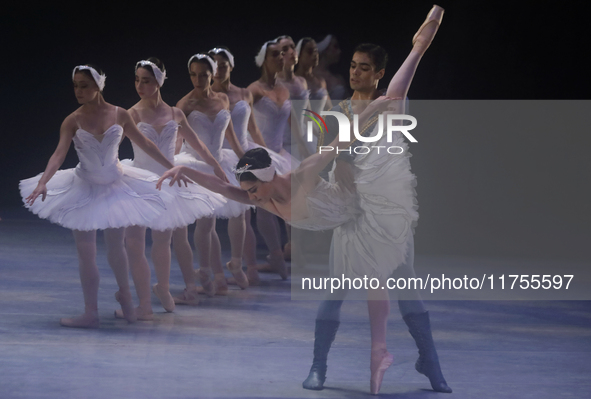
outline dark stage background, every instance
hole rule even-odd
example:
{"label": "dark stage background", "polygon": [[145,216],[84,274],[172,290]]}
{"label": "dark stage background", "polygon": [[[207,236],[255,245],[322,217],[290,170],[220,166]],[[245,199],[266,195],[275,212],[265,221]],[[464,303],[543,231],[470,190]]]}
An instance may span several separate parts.
{"label": "dark stage background", "polygon": [[[211,2],[123,3],[116,6],[98,2],[82,2],[66,7],[47,3],[37,6],[5,6],[0,17],[2,48],[2,121],[0,173],[0,211],[21,206],[17,181],[41,173],[57,144],[61,121],[77,107],[71,84],[71,69],[81,63],[97,63],[108,75],[104,96],[108,102],[128,108],[138,101],[134,86],[134,66],[137,61],[155,55],[165,63],[169,78],[161,91],[164,100],[172,105],[192,88],[185,66],[190,55],[221,45],[228,46],[237,58],[232,83],[245,87],[260,76],[253,59],[263,42],[286,33],[296,40],[309,35],[319,40],[329,33],[336,34],[342,49],[342,59],[335,71],[348,77],[348,64],[354,47],[363,41],[382,44],[391,56],[383,82],[385,86],[411,48],[411,38],[424,19],[433,2],[410,0],[404,1],[352,3],[327,6],[318,3],[259,3]],[[590,135],[571,130],[565,119],[562,131],[546,132],[532,131],[521,137],[504,137],[501,131],[497,140],[506,144],[493,149],[485,145],[470,147],[481,138],[449,143],[449,162],[462,163],[461,154],[482,150],[483,154],[465,158],[464,169],[496,170],[497,161],[510,171],[497,180],[483,173],[478,186],[464,181],[461,175],[441,173],[442,165],[420,155],[420,149],[413,159],[413,170],[418,171],[421,220],[417,233],[417,252],[473,256],[506,256],[590,260],[590,180],[587,150],[591,144]],[[487,2],[460,0],[439,2],[446,10],[443,25],[420,66],[409,94],[410,100],[511,100],[590,99],[590,86],[588,58],[589,40],[586,2]],[[457,197],[470,193],[482,199],[480,218],[464,211]],[[509,200],[500,211],[487,190],[504,193]],[[62,168],[75,167],[77,160],[73,146]],[[121,158],[131,157],[131,145],[127,141],[121,147]],[[449,219],[439,218],[441,210],[458,222],[450,227]],[[492,237],[474,235],[475,231],[500,232]],[[559,115],[543,114],[538,118],[559,118]],[[510,198],[519,198],[514,207]],[[491,137],[482,137],[482,144]]]}

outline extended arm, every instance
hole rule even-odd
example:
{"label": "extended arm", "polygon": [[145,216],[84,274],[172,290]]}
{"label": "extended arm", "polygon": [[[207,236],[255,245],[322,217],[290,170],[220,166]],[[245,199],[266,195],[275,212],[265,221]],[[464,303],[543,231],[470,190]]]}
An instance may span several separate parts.
{"label": "extended arm", "polygon": [[247,192],[222,180],[216,176],[204,173],[185,166],[176,166],[163,174],[157,183],[157,188],[160,189],[164,180],[171,177],[171,182],[169,183],[171,186],[176,182],[184,178],[188,178],[209,190],[220,194],[232,200],[251,205],[255,205],[249,198]]}
{"label": "extended arm", "polygon": [[47,193],[46,184],[61,166],[66,156],[73,137],[76,131],[76,124],[73,115],[69,115],[63,122],[60,129],[60,137],[58,145],[48,162],[46,168],[35,189],[25,200],[28,205],[32,205],[38,196],[42,194],[42,201],[45,200]]}

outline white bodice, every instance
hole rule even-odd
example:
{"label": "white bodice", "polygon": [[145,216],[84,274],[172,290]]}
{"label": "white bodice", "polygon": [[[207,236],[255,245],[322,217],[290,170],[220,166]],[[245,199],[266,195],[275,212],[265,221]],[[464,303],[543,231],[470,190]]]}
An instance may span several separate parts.
{"label": "white bodice", "polygon": [[[118,157],[118,150],[124,129],[119,124],[115,124],[110,127],[101,135],[95,135],[90,133],[83,129],[79,128],[73,138],[74,145],[80,162],[76,168],[76,173],[82,178],[94,184],[109,184],[122,177],[122,169]],[[102,137],[101,141],[96,137]]]}
{"label": "white bodice", "polygon": [[[165,124],[159,133],[151,124],[143,122],[137,124],[139,130],[150,140],[155,143],[158,148],[171,163],[174,163],[175,144],[179,125],[176,121],[171,120]],[[141,149],[136,143],[132,142],[134,153],[134,166],[140,168],[145,169],[157,174],[162,175],[167,169],[162,165],[156,161]]]}
{"label": "white bodice", "polygon": [[254,104],[254,113],[258,127],[268,148],[278,153],[282,149],[283,141],[283,134],[286,128],[289,128],[288,121],[291,110],[291,101],[288,99],[279,107],[269,98],[265,96]]}
{"label": "white bodice", "polygon": [[[187,118],[189,124],[201,140],[207,147],[215,159],[221,161],[221,152],[226,130],[231,120],[231,115],[228,110],[222,109],[217,114],[213,121],[205,114],[199,111],[195,110],[190,113]],[[189,145],[186,142],[181,150],[190,154],[199,160],[203,160],[194,149]]]}
{"label": "white bodice", "polygon": [[[249,148],[248,139],[248,122],[252,111],[250,106],[248,102],[244,100],[239,100],[235,105],[231,112],[231,118],[233,125],[234,130],[239,143],[245,152]],[[232,149],[227,141],[227,140],[224,140],[223,148]]]}
{"label": "white bodice", "polygon": [[311,90],[309,97],[311,110],[317,113],[323,111],[328,98],[328,93],[326,89],[321,87],[317,91],[313,92]]}

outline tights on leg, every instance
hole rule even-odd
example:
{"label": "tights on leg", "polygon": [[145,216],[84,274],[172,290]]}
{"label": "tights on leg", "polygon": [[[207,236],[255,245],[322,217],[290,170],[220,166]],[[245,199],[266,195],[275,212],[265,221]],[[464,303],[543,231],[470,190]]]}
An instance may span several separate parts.
{"label": "tights on leg", "polygon": [[132,226],[125,229],[125,247],[131,272],[139,302],[139,308],[145,313],[152,313],[150,283],[150,267],[147,259],[145,255],[145,241],[146,227]]}
{"label": "tights on leg", "polygon": [[169,291],[170,270],[171,262],[171,249],[170,247],[172,234],[172,230],[160,231],[152,230],[152,248],[151,255],[160,291]]}
{"label": "tights on leg", "polygon": [[[418,290],[408,288],[408,289],[397,291],[399,310],[403,317],[411,313],[423,313],[426,311],[422,299]],[[400,278],[407,279],[416,277],[414,270],[414,238],[411,233],[409,236],[407,257],[405,263],[402,264],[393,272],[392,277],[397,279]]]}
{"label": "tights on leg", "polygon": [[173,230],[173,247],[179,266],[181,270],[186,287],[189,290],[193,290],[196,288],[195,275],[193,265],[193,253],[188,238],[188,227],[184,227]]}
{"label": "tights on leg", "polygon": [[65,318],[60,321],[62,325],[72,327],[98,327],[99,322],[98,315],[98,292],[100,276],[96,262],[96,231],[83,231],[73,230],[73,234],[75,241],[78,254],[79,264],[79,274],[84,298],[85,310],[82,315],[74,318]]}

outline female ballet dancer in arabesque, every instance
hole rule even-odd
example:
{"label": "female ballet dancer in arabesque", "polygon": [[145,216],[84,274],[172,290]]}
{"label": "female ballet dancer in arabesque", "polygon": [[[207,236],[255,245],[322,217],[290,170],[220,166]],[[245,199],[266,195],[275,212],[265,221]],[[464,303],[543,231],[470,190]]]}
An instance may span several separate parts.
{"label": "female ballet dancer in arabesque", "polygon": [[[185,116],[178,108],[169,106],[162,100],[160,89],[166,80],[166,69],[159,59],[152,57],[136,63],[135,74],[135,87],[140,99],[129,111],[141,132],[150,140],[155,143],[170,162],[174,162],[175,148],[178,134],[196,148],[207,164],[211,166],[218,177],[225,179],[225,174],[218,163],[188,124]],[[166,211],[150,224],[152,241],[151,255],[158,283],[151,288],[160,300],[165,310],[171,313],[175,307],[174,300],[169,291],[171,256],[170,246],[173,232],[179,229],[183,230],[198,219],[212,216],[215,209],[225,204],[226,200],[220,195],[193,184],[182,188],[182,195],[177,196],[174,202],[168,206]],[[145,253],[146,226],[133,226],[126,229],[125,240],[129,263],[140,305],[136,309],[138,320],[153,320],[153,315],[151,303],[150,280],[150,268]],[[136,167],[148,170],[159,175],[166,170],[150,158],[134,143],[134,159],[121,161]],[[191,255],[186,263],[186,257],[178,256],[179,263],[185,262],[180,270],[190,269],[187,291],[191,291],[190,282],[194,280],[194,275]],[[118,310],[115,317],[122,317],[122,312]],[[184,236],[181,230],[181,241]]]}
{"label": "female ballet dancer in arabesque", "polygon": [[[61,319],[60,324],[68,327],[99,328],[98,303],[99,271],[96,262],[96,230],[103,230],[109,263],[115,275],[119,289],[115,296],[122,306],[124,318],[133,323],[137,318],[129,287],[127,254],[124,245],[124,228],[135,225],[147,225],[161,214],[174,198],[174,194],[158,193],[154,186],[158,176],[150,172],[121,164],[118,159],[118,149],[123,135],[127,137],[166,169],[174,166],[159,150],[157,146],[142,134],[127,111],[106,102],[102,94],[106,77],[98,68],[91,65],[80,65],[73,69],[72,77],[76,99],[81,106],[64,120],[61,126],[59,143],[43,174],[20,182],[20,191],[26,206],[34,213],[64,227],[72,229],[78,253],[80,278],[84,297],[85,311],[81,316]],[[76,169],[58,170],[61,166],[72,141],[80,161]]]}
{"label": "female ballet dancer in arabesque", "polygon": [[[406,277],[414,276],[412,227],[418,217],[413,185],[415,178],[410,169],[408,146],[401,133],[395,133],[391,143],[386,143],[386,134],[380,140],[385,144],[399,146],[404,149],[403,154],[385,157],[375,152],[354,157],[351,164],[355,180],[355,194],[339,182],[330,183],[319,177],[318,173],[337,156],[337,151],[324,152],[310,156],[290,175],[277,175],[267,154],[248,152],[237,166],[242,192],[212,176],[200,175],[188,169],[176,168],[165,173],[158,183],[160,188],[165,178],[172,177],[171,184],[185,175],[211,189],[233,199],[257,204],[302,229],[325,230],[334,228],[331,273],[336,276],[377,278],[383,286],[389,276]],[[376,114],[403,114],[406,95],[419,62],[435,35],[443,16],[443,9],[435,6],[413,39],[412,50],[389,84],[386,94],[354,110],[359,116],[359,126],[368,127],[367,136],[375,135]],[[416,370],[429,378],[432,388],[440,392],[452,392],[442,374],[431,334],[429,318],[418,292],[409,291],[399,296],[400,309],[419,350],[419,357],[415,365]],[[371,333],[370,390],[373,395],[379,393],[384,374],[394,359],[386,347],[387,318],[389,311],[388,290],[368,289],[368,306]],[[316,322],[314,360],[308,377],[302,386],[307,389],[322,390],[326,375],[328,353],[339,324],[340,309],[345,292],[338,292],[320,305]],[[379,46],[373,45],[374,51],[363,45],[354,55],[351,67],[351,83],[357,85],[370,80],[376,84],[385,71],[375,66],[373,59]],[[340,143],[337,137],[331,144],[332,148],[345,149],[352,143]]]}

